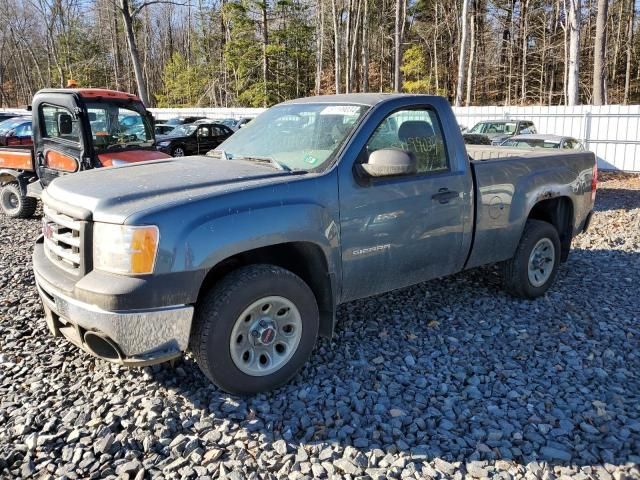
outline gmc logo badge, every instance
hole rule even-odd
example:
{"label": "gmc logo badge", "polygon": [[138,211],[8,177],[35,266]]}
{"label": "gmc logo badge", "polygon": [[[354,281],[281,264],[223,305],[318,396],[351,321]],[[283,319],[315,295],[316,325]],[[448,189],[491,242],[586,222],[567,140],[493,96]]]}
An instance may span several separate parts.
{"label": "gmc logo badge", "polygon": [[53,235],[53,229],[50,223],[43,219],[42,228],[42,233],[44,237],[48,239],[52,239]]}

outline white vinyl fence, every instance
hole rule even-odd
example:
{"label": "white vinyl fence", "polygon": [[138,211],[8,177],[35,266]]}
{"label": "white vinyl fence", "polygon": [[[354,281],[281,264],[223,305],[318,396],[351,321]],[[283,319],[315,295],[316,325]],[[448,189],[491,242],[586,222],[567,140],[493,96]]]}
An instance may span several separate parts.
{"label": "white vinyl fence", "polygon": [[479,121],[497,119],[524,119],[533,121],[539,133],[565,135],[579,139],[587,149],[592,151],[597,155],[599,168],[606,170],[618,170],[640,172],[640,105],[629,106],[610,105],[606,106],[546,107],[541,106],[521,107],[465,107],[453,108],[459,123],[470,128]]}
{"label": "white vinyl fence", "polygon": [[[470,128],[479,121],[497,119],[525,119],[534,121],[539,133],[565,135],[579,139],[587,149],[596,153],[599,167],[604,170],[620,170],[640,173],[640,105],[629,106],[609,105],[600,107],[590,106],[566,107],[562,106],[548,107],[544,106],[516,107],[487,106],[483,107],[460,107],[454,109],[459,124]],[[151,109],[159,121],[175,116],[204,116],[215,119],[249,117],[259,114],[264,109],[256,108],[187,108],[183,109]]]}

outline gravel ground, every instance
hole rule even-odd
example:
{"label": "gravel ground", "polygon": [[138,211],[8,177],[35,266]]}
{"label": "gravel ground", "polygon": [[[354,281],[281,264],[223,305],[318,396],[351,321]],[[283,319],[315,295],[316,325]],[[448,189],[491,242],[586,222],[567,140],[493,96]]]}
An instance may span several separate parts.
{"label": "gravel ground", "polygon": [[532,302],[515,300],[503,294],[494,268],[485,268],[345,305],[339,309],[339,324],[334,341],[321,340],[307,368],[291,383],[274,393],[245,399],[228,396],[206,382],[191,357],[172,365],[133,370],[115,367],[86,355],[63,340],[48,337],[31,271],[30,252],[40,219],[21,221],[0,220],[0,477],[13,478],[207,478],[470,478],[640,478],[640,300],[640,176],[607,176],[601,187],[591,231],[577,239],[569,262],[562,267],[556,284],[545,297]]}

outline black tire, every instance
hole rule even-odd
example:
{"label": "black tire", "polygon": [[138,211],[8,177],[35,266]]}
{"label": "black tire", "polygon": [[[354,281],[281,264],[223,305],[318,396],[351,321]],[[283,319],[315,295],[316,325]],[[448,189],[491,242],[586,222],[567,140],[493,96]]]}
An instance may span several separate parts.
{"label": "black tire", "polygon": [[[317,338],[319,325],[319,313],[315,296],[309,287],[301,278],[289,271],[273,265],[262,264],[243,267],[228,274],[203,295],[196,306],[190,341],[190,346],[196,361],[203,372],[212,382],[225,391],[235,394],[252,394],[274,389],[286,383],[292,378],[310,357]],[[230,342],[231,334],[236,321],[247,307],[260,299],[269,296],[281,296],[292,302],[299,311],[302,321],[302,331],[300,341],[292,357],[275,372],[262,376],[249,375],[240,370],[232,360]]]}
{"label": "black tire", "polygon": [[[543,295],[554,282],[560,264],[561,248],[559,236],[555,227],[549,223],[538,220],[528,220],[514,256],[503,265],[503,272],[504,286],[507,292],[514,296],[527,299],[533,299]],[[553,245],[553,268],[543,284],[536,286],[530,281],[529,272],[529,258],[534,248],[542,239],[549,239]]]}
{"label": "black tire", "polygon": [[0,190],[0,207],[5,215],[12,218],[29,218],[35,213],[37,206],[37,199],[32,197],[24,196],[17,182],[12,182],[3,186]]}
{"label": "black tire", "polygon": [[187,156],[187,152],[185,147],[181,145],[179,145],[174,147],[171,151],[171,155],[174,157],[180,157]]}

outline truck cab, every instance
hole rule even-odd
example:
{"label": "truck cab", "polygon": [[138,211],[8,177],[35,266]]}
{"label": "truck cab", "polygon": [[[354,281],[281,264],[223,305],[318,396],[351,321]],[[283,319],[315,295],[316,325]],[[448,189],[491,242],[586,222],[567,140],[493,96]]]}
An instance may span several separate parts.
{"label": "truck cab", "polygon": [[156,149],[152,117],[138,97],[128,93],[103,89],[46,89],[38,92],[33,98],[32,109],[33,149],[0,148],[0,206],[5,214],[12,217],[26,218],[34,214],[39,195],[55,178],[80,171],[169,157]]}

